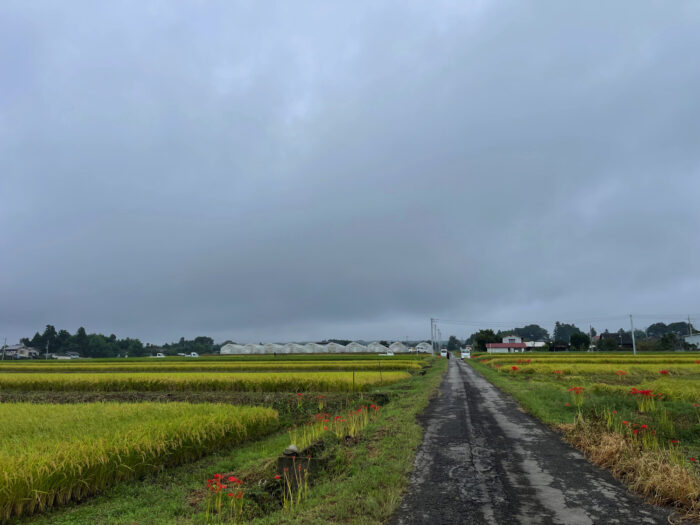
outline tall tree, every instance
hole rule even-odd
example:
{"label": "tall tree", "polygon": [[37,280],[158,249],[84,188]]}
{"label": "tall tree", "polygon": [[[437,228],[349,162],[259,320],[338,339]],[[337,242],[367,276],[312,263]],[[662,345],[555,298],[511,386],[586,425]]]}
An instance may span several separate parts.
{"label": "tall tree", "polygon": [[458,340],[456,336],[450,334],[447,345],[447,350],[450,351],[455,351],[459,349],[461,345],[460,341]]}
{"label": "tall tree", "polygon": [[486,344],[491,343],[495,343],[500,342],[500,338],[490,329],[482,330],[472,335],[472,342],[476,351],[479,352],[486,352]]}

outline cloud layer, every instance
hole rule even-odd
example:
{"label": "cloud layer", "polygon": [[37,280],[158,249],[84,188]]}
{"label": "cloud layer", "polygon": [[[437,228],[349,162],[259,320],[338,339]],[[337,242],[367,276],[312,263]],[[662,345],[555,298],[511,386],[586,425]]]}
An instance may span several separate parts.
{"label": "cloud layer", "polygon": [[198,334],[240,341],[428,337],[428,317],[495,322],[540,322],[551,330],[551,319],[582,320],[631,313],[700,315],[700,205],[700,62],[699,4],[644,2],[561,4],[498,1],[469,3],[351,2],[344,7],[318,2],[264,6],[257,2],[119,4],[9,2],[0,6],[0,245],[0,334],[13,341],[49,324],[136,337],[156,343]]}

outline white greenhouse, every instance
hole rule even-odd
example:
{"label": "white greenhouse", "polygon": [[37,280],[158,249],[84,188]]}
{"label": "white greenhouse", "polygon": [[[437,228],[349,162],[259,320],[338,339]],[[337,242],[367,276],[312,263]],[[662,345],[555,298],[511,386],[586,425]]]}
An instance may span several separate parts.
{"label": "white greenhouse", "polygon": [[319,344],[315,343],[308,343],[304,345],[305,351],[305,353],[323,353],[327,352],[326,346],[324,345]]}
{"label": "white greenhouse", "polygon": [[264,345],[263,349],[265,354],[270,354],[281,353],[282,351],[283,346],[278,344],[270,343]]}
{"label": "white greenhouse", "polygon": [[417,352],[432,353],[432,348],[430,343],[424,342],[420,342],[416,347]]}
{"label": "white greenhouse", "polygon": [[228,343],[223,345],[220,350],[220,354],[225,355],[236,355],[244,353],[244,346],[239,344],[233,343]]}
{"label": "white greenhouse", "polygon": [[342,345],[332,342],[326,346],[326,348],[328,353],[343,353],[346,351],[346,347]]}
{"label": "white greenhouse", "polygon": [[344,352],[351,353],[361,353],[368,352],[368,348],[365,346],[359,343],[355,342],[351,342],[351,343],[344,347]]}
{"label": "white greenhouse", "polygon": [[375,341],[375,342],[370,343],[368,346],[369,351],[373,353],[386,353],[388,350],[388,348],[380,343]]}
{"label": "white greenhouse", "polygon": [[389,351],[396,353],[407,353],[408,349],[403,343],[399,342],[393,342],[389,347]]}

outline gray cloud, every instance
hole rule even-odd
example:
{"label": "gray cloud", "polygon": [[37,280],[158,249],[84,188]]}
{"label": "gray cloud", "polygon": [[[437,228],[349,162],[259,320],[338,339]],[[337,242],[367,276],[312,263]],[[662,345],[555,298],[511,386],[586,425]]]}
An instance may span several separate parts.
{"label": "gray cloud", "polygon": [[48,324],[138,337],[155,342],[202,334],[245,341],[301,339],[426,337],[429,316],[466,320],[537,322],[597,318],[631,312],[700,314],[700,276],[697,272],[700,180],[700,67],[693,52],[700,47],[698,3],[528,4],[486,2],[306,4],[263,5],[256,2],[120,4],[7,2],[0,6],[0,272],[0,335],[15,340]]}

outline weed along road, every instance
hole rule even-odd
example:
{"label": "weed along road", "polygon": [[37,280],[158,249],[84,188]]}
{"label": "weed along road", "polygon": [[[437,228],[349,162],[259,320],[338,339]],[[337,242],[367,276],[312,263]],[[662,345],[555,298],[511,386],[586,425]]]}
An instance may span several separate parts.
{"label": "weed along road", "polygon": [[416,457],[409,488],[393,520],[394,524],[428,523],[435,525],[456,523],[471,524],[564,524],[568,525],[668,523],[669,510],[646,504],[605,471],[587,461],[583,455],[566,443],[553,431],[520,409],[515,401],[492,385],[462,361],[452,358],[438,397],[432,400],[420,420],[426,434]]}

